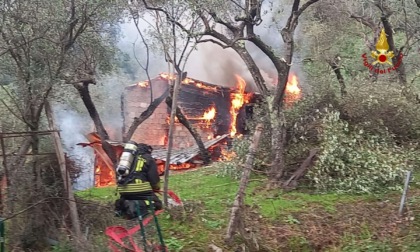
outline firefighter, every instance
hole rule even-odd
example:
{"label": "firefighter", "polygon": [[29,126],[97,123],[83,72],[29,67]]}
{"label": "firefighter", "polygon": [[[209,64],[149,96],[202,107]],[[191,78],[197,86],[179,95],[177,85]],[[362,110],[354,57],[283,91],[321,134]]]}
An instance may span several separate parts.
{"label": "firefighter", "polygon": [[156,196],[155,191],[160,191],[160,178],[158,174],[157,166],[155,161],[151,154],[153,150],[151,146],[142,143],[138,144],[131,141],[125,145],[124,151],[121,157],[119,166],[117,168],[118,179],[117,190],[120,196],[120,199],[116,201],[116,207],[117,215],[130,219],[138,217],[138,209],[141,216],[143,217],[148,214],[148,211],[151,199],[155,207],[154,211],[162,209],[162,201]]}

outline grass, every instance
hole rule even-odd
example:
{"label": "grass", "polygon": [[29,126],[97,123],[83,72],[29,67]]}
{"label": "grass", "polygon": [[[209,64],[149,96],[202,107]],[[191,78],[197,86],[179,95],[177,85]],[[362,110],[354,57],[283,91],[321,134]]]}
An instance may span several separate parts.
{"label": "grass", "polygon": [[[233,199],[238,189],[238,181],[225,177],[218,177],[215,171],[211,168],[203,168],[196,171],[188,171],[180,173],[174,173],[170,178],[169,188],[177,194],[181,199],[187,203],[185,207],[194,212],[194,218],[187,219],[179,218],[175,220],[167,213],[163,213],[160,217],[159,220],[165,235],[165,239],[172,250],[185,249],[181,251],[189,251],[184,247],[195,248],[202,248],[208,246],[209,240],[221,240],[221,229],[227,225],[228,216]],[[101,188],[93,188],[88,190],[77,192],[78,196],[84,199],[102,202],[109,202],[116,199],[114,186]],[[251,181],[247,191],[250,192],[262,182],[256,181]]]}
{"label": "grass", "polygon": [[260,212],[264,217],[272,219],[279,219],[290,213],[297,212],[305,212],[310,211],[315,207],[320,207],[330,213],[335,213],[337,203],[349,203],[364,200],[375,200],[381,197],[380,195],[351,195],[330,193],[322,194],[313,194],[301,192],[275,193],[271,191],[264,191],[257,194],[253,197],[248,197],[247,203],[260,208]]}
{"label": "grass", "polygon": [[[267,190],[265,186],[266,182],[264,178],[253,177],[247,189],[247,196],[245,202],[251,210],[262,216],[261,220],[251,222],[251,228],[259,229],[258,236],[272,246],[270,251],[305,251],[313,251],[314,247],[325,247],[324,251],[420,251],[420,246],[414,235],[420,228],[420,215],[416,217],[404,238],[385,235],[380,240],[371,238],[379,235],[383,230],[394,224],[386,219],[396,211],[400,195],[397,193],[386,195],[365,196],[361,195],[314,194],[297,191],[284,193],[279,190]],[[197,170],[171,174],[169,186],[183,201],[185,205],[185,212],[177,212],[168,211],[159,216],[159,221],[163,230],[165,241],[171,251],[205,251],[209,243],[214,243],[230,252],[231,248],[223,247],[223,237],[230,212],[231,205],[238,188],[238,182],[228,177],[218,177],[216,169],[209,167]],[[117,198],[114,187],[107,188],[95,188],[77,193],[81,198],[102,202],[110,202]],[[412,207],[420,200],[420,192],[410,196],[409,203]],[[396,239],[403,239],[406,244],[395,244]],[[278,242],[285,246],[280,249]],[[382,219],[374,219],[384,214]],[[283,241],[279,238],[284,236]],[[385,202],[392,202],[391,205]]]}

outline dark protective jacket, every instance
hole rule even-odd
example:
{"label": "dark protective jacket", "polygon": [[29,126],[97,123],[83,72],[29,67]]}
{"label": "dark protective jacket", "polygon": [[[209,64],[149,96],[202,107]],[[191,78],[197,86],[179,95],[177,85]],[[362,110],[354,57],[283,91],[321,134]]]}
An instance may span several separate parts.
{"label": "dark protective jacket", "polygon": [[134,162],[129,175],[120,182],[117,187],[117,190],[121,196],[121,198],[128,200],[146,200],[150,197],[155,197],[153,190],[160,190],[160,178],[158,172],[156,163],[154,159],[151,155],[152,148],[145,144],[138,144],[138,153],[135,158]]}

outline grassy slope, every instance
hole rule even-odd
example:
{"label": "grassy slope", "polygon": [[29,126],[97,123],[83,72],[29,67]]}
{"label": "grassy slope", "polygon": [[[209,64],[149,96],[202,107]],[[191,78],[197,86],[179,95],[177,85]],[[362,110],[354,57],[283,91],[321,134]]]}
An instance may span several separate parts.
{"label": "grassy slope", "polygon": [[[396,193],[387,195],[371,196],[336,195],[332,194],[315,195],[301,192],[282,193],[278,191],[266,191],[265,182],[263,178],[253,178],[247,192],[247,216],[252,216],[252,219],[247,219],[247,226],[256,236],[260,245],[268,251],[420,251],[420,243],[416,242],[417,234],[420,229],[420,218],[414,210],[410,211],[408,221],[399,219],[396,215],[400,195]],[[206,251],[208,244],[213,243],[223,248],[222,240],[226,227],[232,200],[237,190],[238,182],[230,179],[218,177],[212,168],[203,168],[199,170],[177,173],[171,176],[170,188],[178,194],[185,202],[186,213],[163,213],[159,218],[164,232],[166,242],[172,251]],[[97,188],[77,193],[83,198],[108,202],[114,199],[115,188]],[[420,191],[414,188],[410,192],[410,205],[415,205],[420,199]],[[226,248],[226,251],[234,251],[234,248]]]}

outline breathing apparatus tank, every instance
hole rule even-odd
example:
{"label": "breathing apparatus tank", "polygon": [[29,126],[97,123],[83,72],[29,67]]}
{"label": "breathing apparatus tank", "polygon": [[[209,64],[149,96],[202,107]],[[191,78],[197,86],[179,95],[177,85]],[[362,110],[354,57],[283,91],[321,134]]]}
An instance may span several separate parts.
{"label": "breathing apparatus tank", "polygon": [[138,147],[137,143],[133,141],[129,141],[124,145],[124,149],[121,155],[120,160],[116,169],[116,172],[118,176],[118,181],[119,181],[124,177],[128,175],[129,175],[132,164],[137,151]]}

